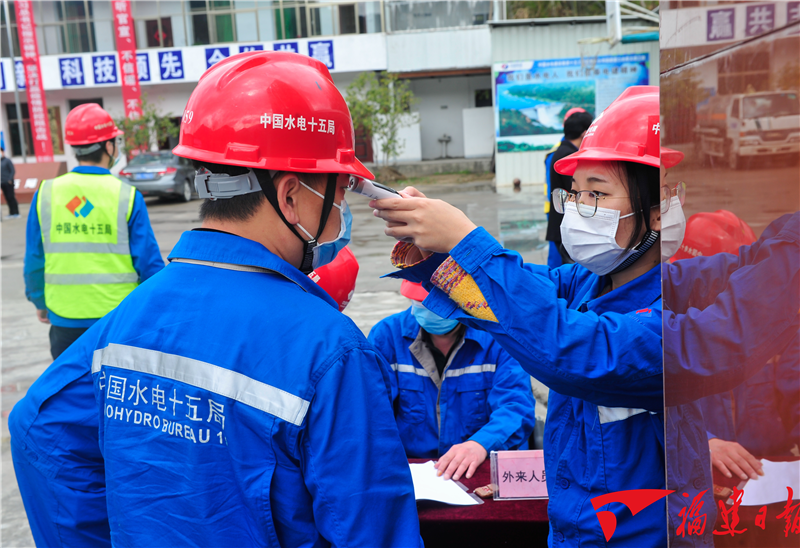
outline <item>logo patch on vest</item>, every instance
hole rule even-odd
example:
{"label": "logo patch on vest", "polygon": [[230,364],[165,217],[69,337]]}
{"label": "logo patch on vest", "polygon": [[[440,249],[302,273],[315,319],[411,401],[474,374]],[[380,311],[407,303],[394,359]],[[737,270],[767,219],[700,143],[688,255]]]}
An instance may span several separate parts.
{"label": "logo patch on vest", "polygon": [[89,215],[94,208],[93,204],[84,196],[82,199],[76,196],[66,204],[66,208],[76,217],[81,216],[85,218]]}
{"label": "logo patch on vest", "polygon": [[652,317],[652,309],[648,308],[644,308],[646,309],[641,309],[636,311],[636,314],[648,317]]}

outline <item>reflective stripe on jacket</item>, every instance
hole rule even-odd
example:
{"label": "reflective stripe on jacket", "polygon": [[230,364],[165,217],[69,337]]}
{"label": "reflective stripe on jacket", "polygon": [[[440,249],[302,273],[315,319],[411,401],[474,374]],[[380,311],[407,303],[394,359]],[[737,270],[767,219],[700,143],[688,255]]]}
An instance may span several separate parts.
{"label": "reflective stripe on jacket", "polygon": [[[259,267],[276,274],[211,267],[204,264],[171,263],[87,331],[33,385],[8,418],[13,443],[21,444],[39,469],[80,492],[104,487],[113,546],[420,546],[419,525],[410,472],[392,414],[389,396],[390,385],[382,360],[355,325],[313,281],[254,241],[218,232],[194,231],[184,233],[169,258]],[[58,501],[80,516],[80,499]]]}
{"label": "reflective stripe on jacket", "polygon": [[102,317],[116,306],[138,285],[139,276],[134,268],[129,244],[127,223],[133,204],[135,189],[111,175],[86,175],[78,173],[69,173],[55,179],[43,182],[37,196],[37,207],[45,257],[45,300],[49,309],[60,316],[79,319]]}
{"label": "reflective stripe on jacket", "polygon": [[408,457],[435,458],[447,452],[451,446],[471,440],[481,444],[487,451],[525,448],[535,423],[535,408],[529,375],[488,334],[472,328],[467,328],[461,341],[451,354],[442,380],[431,354],[420,337],[421,329],[409,309],[383,320],[373,327],[368,339],[390,364],[389,377],[391,381],[396,421]]}

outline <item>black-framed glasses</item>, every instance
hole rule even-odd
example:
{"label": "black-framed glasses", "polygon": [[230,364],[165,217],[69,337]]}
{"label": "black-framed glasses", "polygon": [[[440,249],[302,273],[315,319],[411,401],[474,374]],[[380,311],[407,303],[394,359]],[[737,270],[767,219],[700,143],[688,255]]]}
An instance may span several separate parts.
{"label": "black-framed glasses", "polygon": [[671,188],[669,186],[665,185],[661,187],[661,214],[668,212],[673,197],[678,197],[682,207],[685,201],[686,187],[685,182],[681,181]]}
{"label": "black-framed glasses", "polygon": [[593,191],[586,190],[575,192],[559,188],[554,190],[552,193],[554,207],[557,213],[561,214],[565,213],[567,203],[575,203],[578,212],[582,217],[589,218],[593,217],[596,213],[598,206],[599,200],[629,198],[628,196],[599,196]]}

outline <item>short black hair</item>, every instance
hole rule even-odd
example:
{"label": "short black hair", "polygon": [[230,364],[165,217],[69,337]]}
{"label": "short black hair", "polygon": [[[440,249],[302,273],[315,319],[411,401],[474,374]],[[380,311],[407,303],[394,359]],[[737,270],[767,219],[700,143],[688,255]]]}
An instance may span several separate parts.
{"label": "short black hair", "polygon": [[[200,221],[212,220],[225,221],[246,221],[255,215],[261,205],[266,199],[263,192],[253,192],[248,194],[236,196],[230,198],[213,200],[209,199],[204,200],[200,208]],[[218,164],[192,160],[195,170],[204,168],[213,173],[230,175],[234,176],[246,174],[250,168],[238,166]],[[260,182],[270,180],[269,173],[260,173],[264,170],[254,169]]]}
{"label": "short black hair", "polygon": [[[95,163],[99,163],[101,161],[104,154],[108,154],[106,150],[106,143],[110,142],[114,143],[114,139],[99,142],[100,148],[88,154],[82,155],[76,154],[76,158],[80,161]],[[81,149],[86,148],[93,146],[90,144],[88,145],[80,145],[75,148]]]}
{"label": "short black hair", "polygon": [[630,239],[626,246],[626,250],[630,250],[639,243],[639,234],[644,226],[648,231],[651,230],[650,222],[651,210],[654,206],[660,206],[660,168],[633,162],[616,162],[615,172],[627,187],[631,209],[634,213],[635,224]]}
{"label": "short black hair", "polygon": [[587,112],[577,112],[568,117],[564,124],[564,132],[566,139],[573,140],[578,138],[587,130],[594,120],[593,116]]}
{"label": "short black hair", "polygon": [[[210,220],[229,221],[246,221],[255,215],[261,205],[266,199],[264,192],[254,192],[248,194],[222,199],[213,200],[209,199],[204,200],[200,208],[200,221]],[[246,167],[211,163],[202,161],[192,160],[195,170],[204,168],[213,173],[230,175],[234,176],[246,174],[250,169]],[[305,183],[324,194],[324,189],[328,174],[306,173],[302,178]],[[253,171],[256,175],[261,185],[272,184],[273,179],[281,176],[284,172],[277,172],[273,178],[267,170],[253,168]]]}

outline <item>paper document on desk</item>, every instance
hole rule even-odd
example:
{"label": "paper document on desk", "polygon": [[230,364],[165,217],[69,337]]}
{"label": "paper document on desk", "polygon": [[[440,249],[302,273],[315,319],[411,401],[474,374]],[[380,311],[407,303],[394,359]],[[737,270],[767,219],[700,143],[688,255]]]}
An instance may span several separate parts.
{"label": "paper document on desk", "polygon": [[761,460],[764,475],[755,480],[748,480],[744,486],[744,493],[741,504],[743,506],[759,506],[779,502],[786,502],[788,497],[787,485],[793,489],[793,498],[797,499],[800,494],[800,461],[782,462],[774,462],[766,460]]}
{"label": "paper document on desk", "polygon": [[478,499],[474,498],[457,483],[451,480],[445,480],[441,477],[437,477],[437,471],[432,460],[424,463],[415,463],[409,464],[411,471],[416,500],[431,500],[453,505],[473,505],[484,504]]}

